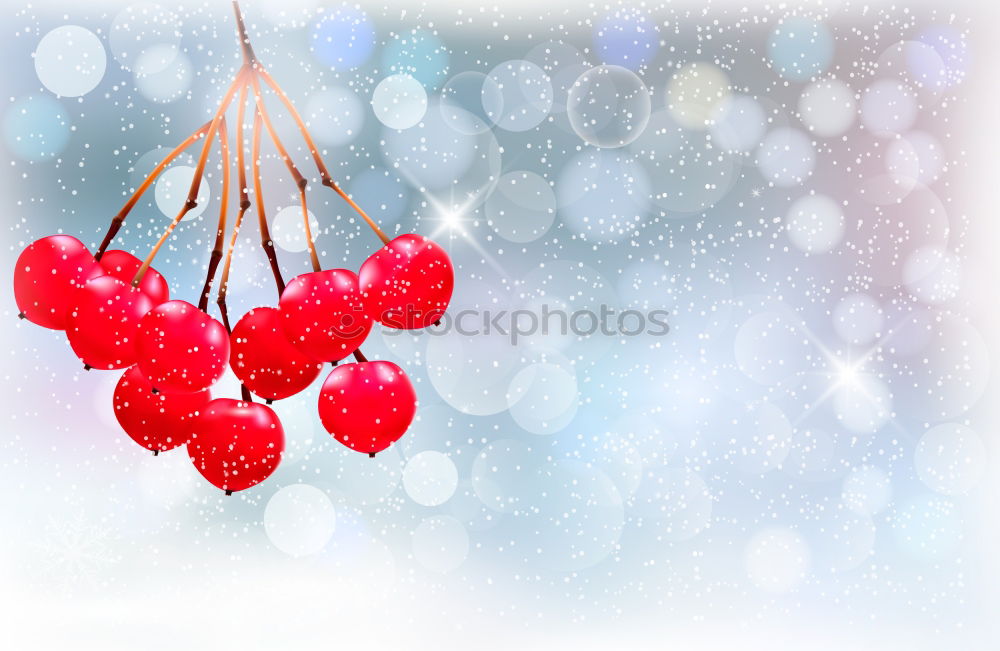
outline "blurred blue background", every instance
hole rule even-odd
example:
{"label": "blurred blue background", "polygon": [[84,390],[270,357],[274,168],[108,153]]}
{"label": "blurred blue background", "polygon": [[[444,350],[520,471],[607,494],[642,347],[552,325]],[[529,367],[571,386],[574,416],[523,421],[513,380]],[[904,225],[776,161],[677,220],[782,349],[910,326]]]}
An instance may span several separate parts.
{"label": "blurred blue background", "polygon": [[[255,50],[304,115],[336,180],[391,234],[419,232],[445,245],[457,266],[452,315],[462,310],[668,310],[668,335],[483,334],[373,331],[364,352],[403,365],[418,390],[418,419],[401,442],[373,460],[345,449],[323,430],[316,413],[318,386],[275,405],[289,439],[283,464],[266,483],[227,499],[202,480],[180,449],[154,458],[124,435],[114,419],[110,398],[120,372],[84,372],[61,335],[17,320],[9,282],[3,287],[3,321],[0,581],[14,646],[61,646],[84,638],[95,646],[173,646],[179,636],[252,648],[348,643],[399,648],[615,647],[620,648],[993,648],[991,618],[996,606],[995,419],[990,402],[996,317],[993,219],[977,200],[990,190],[979,165],[995,132],[985,19],[932,8],[802,5],[799,10],[719,5],[390,6],[296,1],[242,4]],[[4,9],[2,131],[3,256],[9,270],[25,244],[53,232],[73,233],[94,250],[112,216],[167,151],[210,117],[241,60],[229,4],[88,2],[9,5]],[[335,194],[322,187],[298,132],[275,96],[264,98],[297,165],[310,178],[308,200],[323,266],[356,269],[380,242]],[[196,301],[214,237],[222,173],[213,150],[197,210],[179,226],[156,260],[175,297]],[[285,278],[310,270],[296,189],[270,142],[264,140],[264,197]],[[143,257],[184,201],[197,149],[168,168],[131,214],[114,244]],[[277,299],[251,210],[234,259],[229,299],[231,318]],[[239,385],[230,374],[212,392],[236,398]]]}

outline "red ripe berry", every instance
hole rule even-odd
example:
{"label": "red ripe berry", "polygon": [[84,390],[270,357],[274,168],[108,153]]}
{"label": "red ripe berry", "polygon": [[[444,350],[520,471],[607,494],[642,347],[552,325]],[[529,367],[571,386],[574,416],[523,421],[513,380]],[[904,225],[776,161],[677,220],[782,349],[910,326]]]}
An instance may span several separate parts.
{"label": "red ripe berry", "polygon": [[365,312],[358,286],[357,275],[343,268],[303,274],[292,280],[286,287],[279,300],[282,330],[290,342],[304,354],[317,361],[340,361],[355,351],[364,341],[372,326],[371,318]]}
{"label": "red ripe berry", "polygon": [[270,400],[279,400],[300,392],[310,385],[319,374],[323,364],[312,359],[290,344],[281,328],[281,319],[278,309],[270,307],[259,307],[248,311],[233,328],[230,341],[231,345],[230,365],[236,375],[244,385],[257,395]]}
{"label": "red ripe berry", "polygon": [[360,268],[359,281],[368,314],[375,320],[389,327],[404,329],[423,328],[435,323],[444,315],[452,295],[454,284],[453,268],[447,253],[430,239],[415,234],[407,234],[395,238],[367,259]]}
{"label": "red ripe berry", "polygon": [[132,366],[122,375],[114,391],[113,402],[116,418],[124,430],[136,443],[156,453],[172,449],[188,442],[190,438],[193,421],[212,399],[208,390],[185,394],[165,394],[161,392],[154,393],[153,388],[137,366]]}
{"label": "red ripe berry", "polygon": [[[119,250],[105,251],[98,263],[106,274],[113,276],[127,283],[131,283],[142,263],[140,259],[127,252]],[[155,306],[167,301],[169,297],[168,281],[157,271],[150,266],[140,282],[139,289],[148,295]]]}
{"label": "red ripe berry", "polygon": [[146,294],[127,283],[111,276],[103,275],[92,279],[73,293],[66,319],[66,332],[70,345],[79,358],[89,367],[105,370],[124,368],[135,363],[137,359],[136,338],[140,320],[154,305]]}
{"label": "red ripe berry", "polygon": [[340,365],[334,369],[323,384],[319,400],[319,415],[326,430],[347,447],[373,456],[400,438],[412,422],[416,412],[416,392],[401,367],[389,361],[372,361]]}
{"label": "red ripe berry", "polygon": [[187,445],[188,453],[198,471],[212,484],[228,493],[252,487],[269,477],[279,465],[284,448],[284,433],[280,422],[273,410],[263,404],[219,398],[211,401],[193,423],[192,436]]}
{"label": "red ripe berry", "polygon": [[223,374],[228,363],[230,350],[228,333],[220,322],[186,301],[172,300],[151,309],[139,323],[136,342],[139,369],[155,388],[168,393],[185,393],[203,390],[216,382]]}
{"label": "red ripe berry", "polygon": [[67,312],[74,292],[88,280],[101,275],[102,271],[87,248],[76,238],[66,235],[54,235],[39,239],[24,249],[18,258],[14,272],[14,293],[16,303],[23,318],[43,327],[59,330],[65,329]]}

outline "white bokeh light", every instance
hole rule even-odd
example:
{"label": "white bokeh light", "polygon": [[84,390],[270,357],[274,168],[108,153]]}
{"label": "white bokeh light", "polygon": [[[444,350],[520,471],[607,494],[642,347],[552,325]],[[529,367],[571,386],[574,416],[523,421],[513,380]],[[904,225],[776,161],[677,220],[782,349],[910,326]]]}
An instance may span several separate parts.
{"label": "white bokeh light", "polygon": [[786,226],[790,241],[799,249],[807,253],[822,253],[832,250],[840,241],[844,232],[844,216],[841,208],[831,197],[816,194],[804,196],[794,202],[786,215]]}
{"label": "white bokeh light", "polygon": [[416,79],[406,74],[398,74],[387,77],[378,83],[373,93],[371,103],[376,118],[387,127],[398,130],[410,129],[421,121],[428,109],[428,99],[425,89]]}
{"label": "white bokeh light", "polygon": [[452,497],[458,485],[458,473],[455,465],[447,455],[436,451],[422,451],[408,460],[403,470],[402,480],[404,489],[413,501],[424,506],[437,506],[445,503]]}
{"label": "white bokeh light", "polygon": [[[306,236],[301,205],[291,205],[278,210],[272,219],[270,232],[275,245],[288,252],[304,252],[310,247]],[[320,224],[310,209],[308,213],[311,237],[315,243],[320,233]]]}
{"label": "white bokeh light", "polygon": [[[164,216],[172,220],[184,208],[196,168],[185,165],[174,165],[163,172],[155,182],[154,196],[156,205]],[[206,209],[211,198],[211,190],[209,181],[203,178],[200,183],[197,198],[197,205],[186,214],[182,221],[190,221],[201,215]]]}
{"label": "white bokeh light", "polygon": [[804,89],[799,99],[798,106],[799,115],[804,125],[813,133],[822,137],[832,137],[844,134],[853,124],[856,118],[857,104],[853,90],[846,83],[834,78],[815,81]]}
{"label": "white bokeh light", "polygon": [[709,125],[717,107],[727,99],[730,93],[730,83],[726,73],[716,66],[707,62],[695,62],[685,66],[673,74],[667,86],[667,109],[680,126],[691,129],[704,129]]}
{"label": "white bokeh light", "polygon": [[322,490],[307,484],[295,484],[281,489],[270,498],[264,513],[264,527],[270,541],[282,552],[295,557],[310,555],[321,551],[333,535],[336,523],[336,515],[334,507],[328,496]]}
{"label": "white bokeh light", "polygon": [[84,95],[93,90],[101,81],[105,74],[107,58],[102,42],[95,34],[86,28],[74,25],[65,25],[48,32],[39,42],[34,55],[34,63],[36,74],[43,85],[57,96],[76,97]]}

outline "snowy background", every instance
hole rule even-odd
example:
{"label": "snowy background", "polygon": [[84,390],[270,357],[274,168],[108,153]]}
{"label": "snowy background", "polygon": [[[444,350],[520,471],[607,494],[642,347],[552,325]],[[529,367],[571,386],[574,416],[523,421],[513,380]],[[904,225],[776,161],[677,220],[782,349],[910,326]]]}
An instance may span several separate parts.
{"label": "snowy background", "polygon": [[[9,281],[2,289],[0,389],[0,602],[11,647],[226,647],[551,648],[991,648],[999,590],[996,383],[996,105],[992,11],[963,3],[881,6],[837,1],[788,9],[734,3],[493,5],[285,2],[243,2],[255,50],[308,119],[334,176],[391,233],[422,232],[447,247],[457,266],[452,309],[670,310],[668,335],[471,336],[372,332],[364,352],[402,364],[418,388],[419,418],[401,442],[373,460],[345,449],[322,430],[315,408],[318,387],[275,405],[288,436],[288,454],[267,483],[228,498],[202,480],[180,449],[155,458],[119,430],[110,403],[119,372],[84,372],[61,335],[17,320]],[[8,270],[26,243],[53,232],[71,233],[95,249],[114,213],[164,154],[208,118],[240,61],[229,4],[86,2],[5,3],[2,24],[2,255]],[[357,269],[379,242],[334,194],[321,186],[289,117],[271,95],[267,102],[310,185],[309,200],[323,266]],[[199,205],[156,258],[174,297],[196,300],[213,238],[221,174],[213,154]],[[310,270],[293,182],[265,139],[265,197],[285,277]],[[194,162],[182,156],[137,206],[114,244],[143,256],[182,203]],[[277,302],[251,211],[233,267],[230,315]],[[237,398],[237,381],[227,376],[212,394]]]}

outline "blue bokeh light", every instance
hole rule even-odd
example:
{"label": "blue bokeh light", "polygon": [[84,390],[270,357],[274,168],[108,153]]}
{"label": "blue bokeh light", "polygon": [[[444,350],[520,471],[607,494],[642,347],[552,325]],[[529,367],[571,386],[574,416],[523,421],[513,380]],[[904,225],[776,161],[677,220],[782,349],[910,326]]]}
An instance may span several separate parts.
{"label": "blue bokeh light", "polygon": [[334,69],[343,70],[355,68],[365,63],[372,53],[375,43],[375,27],[367,14],[359,8],[343,5],[322,18],[314,25],[311,37],[311,48],[314,55],[322,62]]}

